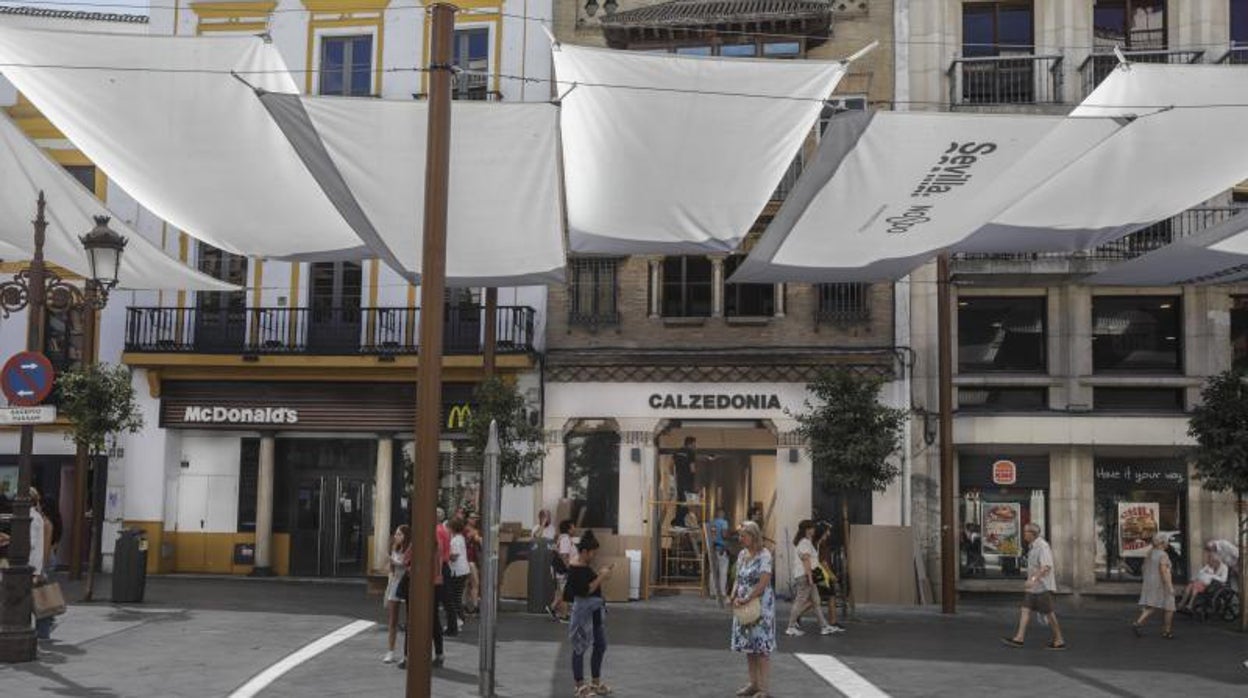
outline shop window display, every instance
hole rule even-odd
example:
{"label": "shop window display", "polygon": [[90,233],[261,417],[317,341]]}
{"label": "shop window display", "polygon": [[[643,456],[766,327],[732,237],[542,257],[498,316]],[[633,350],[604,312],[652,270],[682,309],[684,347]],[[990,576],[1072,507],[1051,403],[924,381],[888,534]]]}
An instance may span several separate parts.
{"label": "shop window display", "polygon": [[1047,456],[1005,457],[962,455],[959,460],[961,502],[960,537],[960,562],[962,578],[1020,578],[1026,574],[1026,551],[1022,535],[1023,526],[1033,522],[1038,523],[1047,537],[1048,531],[1049,466]]}
{"label": "shop window display", "polygon": [[1142,565],[1151,548],[1151,539],[1158,531],[1170,536],[1169,557],[1176,582],[1185,582],[1187,578],[1187,550],[1189,543],[1186,523],[1187,467],[1183,461],[1170,459],[1113,459],[1097,458],[1094,468],[1094,494],[1096,505],[1096,577],[1102,581],[1140,581]]}
{"label": "shop window display", "polygon": [[565,469],[565,496],[574,502],[573,518],[580,521],[582,528],[608,528],[616,531],[618,524],[619,481],[619,455],[620,434],[612,430],[594,430],[590,431],[574,431],[567,437]]}

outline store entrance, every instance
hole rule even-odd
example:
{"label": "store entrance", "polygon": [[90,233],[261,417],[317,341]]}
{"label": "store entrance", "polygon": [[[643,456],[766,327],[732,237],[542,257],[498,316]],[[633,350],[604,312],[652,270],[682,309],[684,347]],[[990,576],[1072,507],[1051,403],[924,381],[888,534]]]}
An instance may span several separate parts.
{"label": "store entrance", "polygon": [[296,576],[360,576],[364,574],[367,555],[368,526],[371,521],[372,484],[362,478],[337,476],[304,476],[297,481],[294,492],[294,525],[291,535],[291,573]]}

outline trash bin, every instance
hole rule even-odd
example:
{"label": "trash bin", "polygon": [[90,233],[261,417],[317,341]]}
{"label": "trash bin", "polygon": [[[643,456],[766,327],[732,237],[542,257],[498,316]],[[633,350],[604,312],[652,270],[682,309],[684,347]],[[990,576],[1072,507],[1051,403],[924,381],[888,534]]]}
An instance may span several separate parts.
{"label": "trash bin", "polygon": [[528,613],[545,613],[547,604],[552,600],[554,592],[554,582],[551,571],[550,562],[553,551],[545,537],[539,537],[534,542],[529,552],[527,607]]}
{"label": "trash bin", "polygon": [[122,529],[118,534],[114,552],[114,565],[112,583],[112,603],[141,603],[145,592],[148,545],[144,532],[140,529]]}

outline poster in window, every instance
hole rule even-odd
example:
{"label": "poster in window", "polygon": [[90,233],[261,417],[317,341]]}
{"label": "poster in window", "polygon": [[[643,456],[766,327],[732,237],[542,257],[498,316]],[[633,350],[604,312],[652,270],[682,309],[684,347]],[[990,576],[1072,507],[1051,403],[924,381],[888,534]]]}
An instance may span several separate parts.
{"label": "poster in window", "polygon": [[1121,557],[1146,557],[1152,545],[1152,538],[1158,531],[1158,525],[1160,504],[1155,502],[1118,502],[1119,553]]}
{"label": "poster in window", "polygon": [[18,489],[19,468],[16,466],[0,466],[0,497],[11,499],[16,496]]}
{"label": "poster in window", "polygon": [[1021,506],[1017,503],[989,503],[984,514],[983,535],[983,553],[1017,558],[1021,553]]}

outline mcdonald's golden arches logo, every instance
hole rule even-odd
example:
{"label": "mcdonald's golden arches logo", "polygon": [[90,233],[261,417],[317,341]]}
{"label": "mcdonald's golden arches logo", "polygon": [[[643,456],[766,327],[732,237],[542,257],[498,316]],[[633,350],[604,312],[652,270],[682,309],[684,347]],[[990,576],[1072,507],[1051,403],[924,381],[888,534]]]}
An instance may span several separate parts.
{"label": "mcdonald's golden arches logo", "polygon": [[447,413],[446,430],[451,431],[465,429],[468,422],[471,418],[472,414],[471,406],[467,404],[459,404],[450,406]]}

